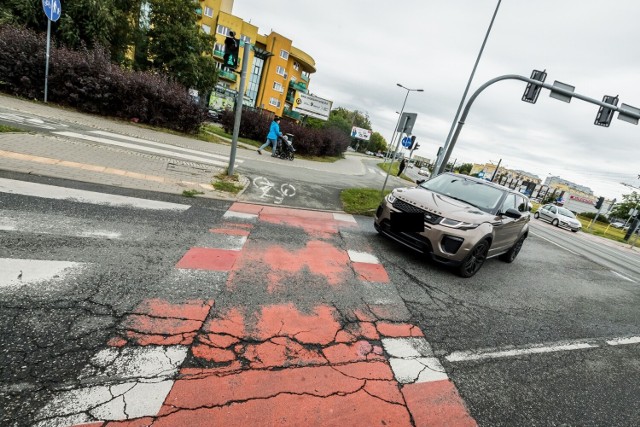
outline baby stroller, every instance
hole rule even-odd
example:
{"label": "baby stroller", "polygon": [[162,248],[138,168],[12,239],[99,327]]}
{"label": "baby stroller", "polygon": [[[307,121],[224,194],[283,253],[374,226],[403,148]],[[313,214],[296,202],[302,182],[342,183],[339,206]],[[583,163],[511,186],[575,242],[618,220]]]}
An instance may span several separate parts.
{"label": "baby stroller", "polygon": [[287,134],[282,137],[278,137],[278,143],[275,155],[283,159],[287,159],[293,161],[294,159],[294,154],[295,150],[292,144],[293,136],[292,134]]}

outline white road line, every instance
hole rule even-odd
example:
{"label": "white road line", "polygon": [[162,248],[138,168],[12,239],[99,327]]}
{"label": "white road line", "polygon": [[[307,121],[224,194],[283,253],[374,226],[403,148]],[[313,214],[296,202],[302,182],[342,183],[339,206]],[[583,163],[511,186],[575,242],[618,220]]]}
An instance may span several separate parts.
{"label": "white road line", "polygon": [[633,283],[637,283],[636,281],[615,271],[614,270],[610,270],[612,273],[618,276],[623,279]]}
{"label": "white road line", "polygon": [[59,280],[72,273],[76,273],[83,268],[85,264],[73,262],[61,261],[20,259],[6,258],[0,258],[0,288],[5,287],[14,287],[34,284],[54,279]]}
{"label": "white road line", "polygon": [[76,202],[121,207],[131,207],[140,209],[159,210],[171,210],[184,211],[190,208],[190,205],[186,205],[138,198],[87,191],[41,184],[0,178],[0,192],[45,198],[50,199],[67,200]]}
{"label": "white road line", "polygon": [[[48,234],[60,236],[85,237],[96,238],[118,239],[122,238],[122,233],[114,230],[105,229],[103,224],[97,221],[86,220],[81,218],[74,218],[63,215],[55,214],[47,214],[7,210],[0,209],[0,231],[15,231],[34,234]],[[131,233],[127,233],[127,238],[132,239]]]}
{"label": "white road line", "polygon": [[[52,132],[52,134],[69,137],[87,140],[100,143],[117,146],[143,152],[166,156],[166,157],[175,158],[224,167],[228,166],[227,162],[210,158],[212,156],[205,153],[200,153],[198,156],[180,153],[172,150],[141,146],[141,145],[88,135],[72,132]],[[236,161],[236,163],[240,163],[242,161]],[[162,145],[166,148],[168,145]]]}
{"label": "white road line", "polygon": [[592,348],[598,348],[598,345],[582,341],[583,342],[571,342],[545,346],[541,345],[537,345],[520,348],[505,350],[492,349],[475,351],[468,351],[454,352],[445,357],[446,361],[453,362],[476,361],[478,360],[513,357],[525,355],[577,350]]}
{"label": "white road line", "polygon": [[612,346],[623,345],[636,344],[640,343],[640,335],[635,337],[617,338],[609,340],[606,341],[607,344]]}
{"label": "white road line", "polygon": [[[103,131],[91,131],[91,133],[99,135],[131,141],[143,143],[147,145],[156,146],[164,149],[169,148],[173,151],[181,151],[187,153],[194,154],[200,156],[209,157],[221,160],[227,162],[229,160],[228,156],[214,154],[186,148],[165,144],[134,137]],[[244,160],[236,160],[237,163],[242,163]]]}
{"label": "white road line", "polygon": [[581,255],[555,242],[536,233],[532,231],[531,230],[531,234],[557,246],[571,253],[577,255]]}

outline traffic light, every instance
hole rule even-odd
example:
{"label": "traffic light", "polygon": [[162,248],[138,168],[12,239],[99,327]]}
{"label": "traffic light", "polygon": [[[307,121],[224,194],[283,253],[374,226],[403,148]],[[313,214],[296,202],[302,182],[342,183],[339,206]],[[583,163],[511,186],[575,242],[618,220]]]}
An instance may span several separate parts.
{"label": "traffic light", "polygon": [[416,137],[415,135],[413,136],[411,136],[411,143],[409,147],[410,150],[414,150],[415,149],[415,145]]}
{"label": "traffic light", "polygon": [[601,209],[602,206],[605,198],[601,196],[602,197],[599,197],[595,205],[596,210],[597,209]]}
{"label": "traffic light", "polygon": [[[597,114],[594,124],[597,125],[607,127],[609,126],[613,117],[614,110],[603,106],[601,106]],[[618,96],[614,97],[604,95],[602,102],[616,106],[617,106],[619,100]]]}
{"label": "traffic light", "polygon": [[238,60],[239,42],[235,37],[235,33],[232,31],[230,31],[224,42],[225,49],[223,59],[223,68],[230,69],[236,69],[238,64]]}
{"label": "traffic light", "polygon": [[[542,86],[531,83],[528,83],[522,98],[523,101],[531,103],[535,103],[537,100],[542,87]],[[530,78],[541,82],[545,81],[547,75],[546,70],[544,71],[533,70]]]}

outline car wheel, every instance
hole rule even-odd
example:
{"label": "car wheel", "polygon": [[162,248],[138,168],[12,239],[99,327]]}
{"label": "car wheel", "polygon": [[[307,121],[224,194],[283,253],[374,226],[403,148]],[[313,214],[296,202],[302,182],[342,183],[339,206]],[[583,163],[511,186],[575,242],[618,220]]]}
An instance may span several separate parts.
{"label": "car wheel", "polygon": [[525,239],[524,235],[518,239],[508,252],[507,252],[499,257],[500,259],[501,260],[507,263],[511,263],[515,260],[521,249]]}
{"label": "car wheel", "polygon": [[572,233],[573,231],[574,233],[580,231],[577,229],[571,229]]}
{"label": "car wheel", "polygon": [[551,225],[556,226],[556,227],[559,226],[559,220],[557,219],[553,219],[551,223]]}
{"label": "car wheel", "polygon": [[539,219],[540,216],[538,212],[536,212],[535,214],[534,212],[534,217],[535,219]]}
{"label": "car wheel", "polygon": [[458,268],[458,275],[464,278],[468,278],[471,277],[477,273],[485,262],[489,248],[489,243],[487,240],[483,240],[476,245],[470,252]]}

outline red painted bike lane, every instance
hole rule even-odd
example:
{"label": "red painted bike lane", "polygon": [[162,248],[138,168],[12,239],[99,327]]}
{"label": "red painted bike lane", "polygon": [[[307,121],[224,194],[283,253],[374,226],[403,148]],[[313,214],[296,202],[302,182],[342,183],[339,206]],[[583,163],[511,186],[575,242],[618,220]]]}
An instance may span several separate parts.
{"label": "red painted bike lane", "polygon": [[471,426],[476,425],[420,329],[408,322],[408,314],[387,273],[364,240],[349,238],[359,232],[357,223],[350,215],[235,203],[224,216],[224,223],[206,231],[208,244],[189,249],[176,264],[177,269],[227,273],[226,287],[213,299],[170,301],[155,299],[145,301],[122,321],[118,336],[113,337],[91,365],[102,369],[82,374],[92,383],[81,389],[61,392],[42,412],[42,425],[139,426],[208,426],[251,425],[360,426],[383,425],[410,426]]}

